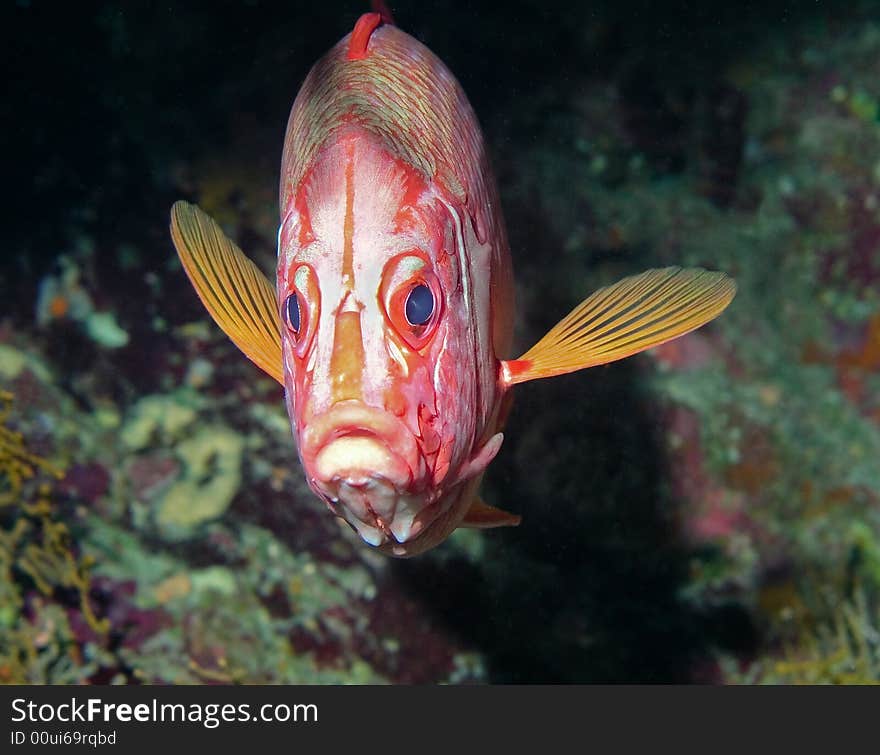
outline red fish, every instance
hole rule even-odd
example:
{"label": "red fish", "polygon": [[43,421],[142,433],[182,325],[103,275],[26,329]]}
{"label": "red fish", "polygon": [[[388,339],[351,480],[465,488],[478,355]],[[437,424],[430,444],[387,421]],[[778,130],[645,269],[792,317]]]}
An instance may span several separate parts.
{"label": "red fish", "polygon": [[289,118],[282,159],[277,275],[274,287],[209,217],[193,205],[177,201],[171,212],[171,233],[184,268],[210,314],[248,358],[283,385],[294,437],[309,485],[334,514],[345,519],[367,543],[395,556],[416,555],[442,542],[455,528],[517,525],[519,517],[482,502],[477,492],[483,472],[501,448],[503,424],[512,385],[618,360],[687,333],[716,317],[732,301],[736,285],[723,273],[677,268],[650,270],[593,293],[520,358],[507,360],[511,343],[513,290],[511,262],[497,192],[477,120],[456,78],[430,50],[392,24],[387,13],[369,13],[312,68],[296,98]]}

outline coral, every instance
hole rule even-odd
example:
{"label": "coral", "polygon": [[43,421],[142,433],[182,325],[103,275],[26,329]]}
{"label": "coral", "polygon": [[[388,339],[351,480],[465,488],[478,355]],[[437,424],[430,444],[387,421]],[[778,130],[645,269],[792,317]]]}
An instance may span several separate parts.
{"label": "coral", "polygon": [[833,596],[826,599],[826,616],[817,621],[808,616],[800,619],[795,637],[786,642],[781,659],[760,661],[746,676],[747,681],[762,683],[789,684],[880,684],[880,614],[876,602],[872,604],[865,589],[857,588],[849,599],[841,601]]}
{"label": "coral", "polygon": [[[76,595],[76,605],[81,615],[95,632],[105,634],[109,628],[106,621],[98,619],[91,604],[89,573],[93,565],[90,559],[76,556],[68,527],[60,520],[52,499],[52,479],[61,479],[62,473],[51,462],[27,449],[22,435],[11,430],[8,424],[14,396],[7,392],[0,392],[0,567],[0,595],[3,607],[0,619],[0,680],[8,682],[46,682],[46,656],[59,657],[78,652],[59,605],[54,609],[57,615],[42,632],[35,632],[35,622],[43,606],[61,592]],[[29,618],[25,612],[29,605],[32,614]]]}
{"label": "coral", "polygon": [[129,341],[129,334],[121,328],[112,312],[95,310],[92,298],[82,283],[79,265],[71,257],[63,256],[58,259],[59,274],[46,276],[41,282],[37,298],[36,315],[38,324],[43,327],[47,327],[55,321],[65,319],[81,324],[90,339],[101,346],[112,349],[126,346]]}
{"label": "coral", "polygon": [[109,348],[121,348],[129,343],[129,334],[118,324],[112,312],[92,312],[84,321],[86,332],[91,339],[100,345]]}
{"label": "coral", "polygon": [[[21,501],[24,482],[34,477],[35,473],[39,471],[61,478],[61,472],[57,470],[46,460],[28,451],[22,435],[9,428],[8,423],[13,403],[13,395],[6,391],[0,391],[0,477],[0,508]],[[48,504],[42,498],[37,505],[37,509],[45,508]],[[45,490],[41,491],[45,496]]]}
{"label": "coral", "polygon": [[[92,548],[103,583],[113,590],[114,607],[109,614],[121,638],[119,656],[137,680],[149,683],[301,683],[380,682],[384,680],[353,647],[361,631],[362,604],[375,599],[375,587],[368,572],[357,564],[334,568],[305,554],[293,553],[265,530],[245,525],[234,534],[215,523],[207,541],[229,541],[234,567],[216,565],[197,569],[167,552],[155,553],[135,534],[97,519],[92,524]],[[128,585],[125,595],[111,585]]]}
{"label": "coral", "polygon": [[182,463],[184,474],[168,488],[155,507],[155,521],[161,533],[167,538],[176,539],[190,536],[202,525],[222,515],[229,506],[241,483],[241,467],[244,442],[242,437],[228,428],[217,425],[202,428],[193,436],[179,443],[175,448],[175,453]]}
{"label": "coral", "polygon": [[243,436],[227,426],[216,422],[206,426],[200,425],[198,410],[203,401],[187,387],[167,395],[152,395],[140,399],[130,411],[120,433],[122,444],[129,452],[139,452],[125,464],[127,472],[125,482],[137,500],[151,503],[153,521],[163,537],[173,540],[189,538],[204,524],[222,515],[230,505],[241,484],[241,470],[245,441]]}
{"label": "coral", "polygon": [[167,445],[181,438],[196,419],[199,402],[197,395],[181,392],[177,392],[169,395],[152,395],[141,398],[131,409],[119,435],[120,439],[125,447],[133,451],[139,451],[156,444]]}
{"label": "coral", "polygon": [[42,362],[31,355],[7,343],[0,343],[0,377],[7,381],[13,381],[29,369],[38,378],[45,381],[51,379],[50,373]]}

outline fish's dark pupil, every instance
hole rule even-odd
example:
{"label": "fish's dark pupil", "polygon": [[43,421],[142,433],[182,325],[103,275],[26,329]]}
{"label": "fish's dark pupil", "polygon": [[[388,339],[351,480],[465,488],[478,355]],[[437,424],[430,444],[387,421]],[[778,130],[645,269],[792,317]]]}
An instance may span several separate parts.
{"label": "fish's dark pupil", "polygon": [[288,324],[292,331],[296,334],[298,334],[300,330],[301,320],[299,299],[296,293],[294,293],[288,296],[286,304],[286,309]]}
{"label": "fish's dark pupil", "polygon": [[426,324],[430,319],[433,313],[434,307],[434,297],[430,288],[424,284],[419,284],[410,291],[405,302],[405,313],[407,321],[411,325],[418,326]]}

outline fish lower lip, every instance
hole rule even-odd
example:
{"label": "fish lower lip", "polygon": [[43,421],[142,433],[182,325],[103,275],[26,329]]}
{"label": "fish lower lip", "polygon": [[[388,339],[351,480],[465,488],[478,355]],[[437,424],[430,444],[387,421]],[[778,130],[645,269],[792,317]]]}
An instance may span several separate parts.
{"label": "fish lower lip", "polygon": [[[363,483],[340,479],[337,483],[337,494],[339,498],[338,514],[349,523],[366,543],[378,547],[391,539],[392,533],[386,522],[393,519],[396,506],[395,500],[396,496],[390,489],[374,481]],[[384,498],[391,503],[382,507],[384,516],[380,517],[373,508],[373,502],[378,498]],[[385,487],[384,495],[376,488]]]}
{"label": "fish lower lip", "polygon": [[383,410],[355,401],[343,401],[335,404],[325,412],[307,418],[301,427],[301,454],[312,488],[326,500],[333,502],[332,510],[347,521],[365,542],[375,546],[387,543],[404,543],[417,536],[425,526],[424,517],[419,517],[426,507],[423,481],[427,472],[426,463],[413,434],[399,418]]}
{"label": "fish lower lip", "polygon": [[360,521],[370,525],[375,526],[389,534],[390,530],[387,524],[394,521],[400,493],[384,479],[372,479],[365,481],[355,478],[349,478],[336,482],[336,493],[340,501],[339,505],[349,511]]}
{"label": "fish lower lip", "polygon": [[416,536],[423,528],[424,523],[418,519],[425,507],[425,501],[422,496],[406,494],[396,488],[383,478],[352,475],[345,478],[337,478],[328,482],[312,481],[315,486],[327,500],[334,500],[334,513],[346,520],[368,544],[376,546],[389,542],[404,543]]}

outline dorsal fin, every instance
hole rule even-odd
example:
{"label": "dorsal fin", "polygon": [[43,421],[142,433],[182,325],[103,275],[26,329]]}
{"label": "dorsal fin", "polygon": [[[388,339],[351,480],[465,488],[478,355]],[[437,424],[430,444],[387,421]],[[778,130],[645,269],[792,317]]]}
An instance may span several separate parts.
{"label": "dorsal fin", "polygon": [[282,349],[274,287],[252,261],[227,237],[213,220],[196,206],[179,200],[172,207],[170,228],[172,238],[183,266],[199,297],[214,320],[243,353],[270,376],[283,385]]}
{"label": "dorsal fin", "polygon": [[383,21],[381,13],[364,13],[356,22],[349,41],[349,46],[347,56],[348,61],[362,60],[368,56],[368,44],[371,36],[376,29],[381,25]]}

